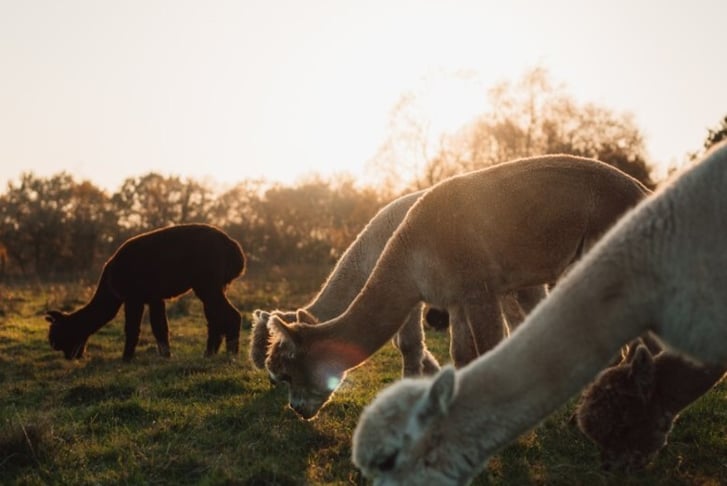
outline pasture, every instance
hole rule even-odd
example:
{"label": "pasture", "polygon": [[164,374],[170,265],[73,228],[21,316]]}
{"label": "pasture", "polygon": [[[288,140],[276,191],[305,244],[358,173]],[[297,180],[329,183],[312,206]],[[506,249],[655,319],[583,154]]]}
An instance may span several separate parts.
{"label": "pasture", "polygon": [[[204,359],[206,331],[200,302],[189,293],[167,304],[173,357],[166,359],[159,357],[145,316],[136,356],[131,363],[123,363],[123,312],[89,339],[88,357],[72,363],[50,349],[43,315],[48,308],[76,309],[90,298],[95,282],[29,283],[0,284],[0,484],[89,484],[326,485],[365,484],[350,462],[350,438],[360,412],[381,388],[399,378],[401,362],[397,351],[388,345],[351,374],[316,420],[303,423],[287,406],[287,389],[271,387],[265,372],[253,368],[247,357],[250,313],[256,308],[287,308],[302,305],[314,294],[329,269],[321,269],[313,279],[308,271],[257,271],[233,282],[228,295],[244,316],[240,355],[233,359],[223,354]],[[576,399],[494,457],[475,485],[543,484],[556,485],[638,485],[642,484],[715,485],[727,483],[727,386],[724,382],[689,408],[681,417],[671,435],[669,445],[646,471],[629,474],[601,471],[597,451],[569,420]],[[428,330],[426,341],[441,363],[447,361],[448,336]]]}

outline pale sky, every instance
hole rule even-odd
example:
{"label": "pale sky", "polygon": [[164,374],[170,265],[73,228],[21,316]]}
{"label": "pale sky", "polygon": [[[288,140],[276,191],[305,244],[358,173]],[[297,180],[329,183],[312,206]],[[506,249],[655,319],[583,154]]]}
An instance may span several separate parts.
{"label": "pale sky", "polygon": [[[46,177],[63,170],[113,191],[126,179],[153,171],[229,184],[259,177],[290,184],[314,172],[327,176],[346,171],[363,179],[367,165],[385,139],[391,110],[403,92],[428,92],[430,117],[450,129],[485,109],[485,88],[500,80],[517,81],[526,70],[541,65],[580,102],[593,102],[620,112],[629,110],[644,133],[653,163],[681,162],[687,152],[698,149],[707,134],[727,113],[727,64],[724,60],[726,0],[613,0],[607,1],[525,0],[237,0],[0,0],[0,192],[27,170]],[[447,78],[462,71],[471,74],[467,82]]]}

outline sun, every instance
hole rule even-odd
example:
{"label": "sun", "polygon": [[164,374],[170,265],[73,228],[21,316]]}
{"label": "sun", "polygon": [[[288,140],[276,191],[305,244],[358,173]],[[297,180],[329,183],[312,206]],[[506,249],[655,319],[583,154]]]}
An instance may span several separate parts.
{"label": "sun", "polygon": [[486,107],[486,90],[482,82],[476,74],[470,71],[450,73],[438,71],[435,75],[429,75],[422,78],[421,86],[416,94],[423,118],[428,124],[432,137],[453,133],[485,111]]}

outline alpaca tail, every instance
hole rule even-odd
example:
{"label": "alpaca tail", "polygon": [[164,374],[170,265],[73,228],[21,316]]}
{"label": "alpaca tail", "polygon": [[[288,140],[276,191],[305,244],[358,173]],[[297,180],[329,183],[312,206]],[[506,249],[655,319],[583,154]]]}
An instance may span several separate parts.
{"label": "alpaca tail", "polygon": [[228,283],[237,278],[243,275],[246,269],[246,257],[240,244],[235,240],[231,238],[227,238],[227,257],[228,261],[225,267],[225,279]]}

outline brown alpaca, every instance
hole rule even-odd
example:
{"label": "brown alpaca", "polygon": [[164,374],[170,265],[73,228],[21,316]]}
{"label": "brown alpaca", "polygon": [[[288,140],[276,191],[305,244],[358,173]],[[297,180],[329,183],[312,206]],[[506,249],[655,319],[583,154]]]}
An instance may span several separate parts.
{"label": "brown alpaca", "polygon": [[141,234],[124,242],[105,264],[94,295],[84,307],[70,314],[54,311],[47,312],[46,320],[50,322],[49,341],[53,349],[62,351],[67,359],[82,358],[88,338],[113,318],[123,303],[125,312],[125,343],[123,357],[127,361],[132,358],[138,341],[144,305],[148,305],[151,326],[161,356],[170,356],[168,325],[163,300],[180,295],[191,289],[203,303],[208,326],[207,356],[218,352],[224,335],[227,353],[238,354],[241,316],[225,296],[226,286],[245,271],[245,256],[239,244],[217,228],[202,223],[168,227]]}
{"label": "brown alpaca", "polygon": [[634,470],[644,468],[667,443],[667,437],[679,413],[690,404],[712,388],[724,375],[726,367],[701,365],[669,350],[662,351],[655,355],[643,344],[639,344],[619,365],[606,369],[584,392],[576,412],[578,427],[600,448],[603,469],[617,469]]}

